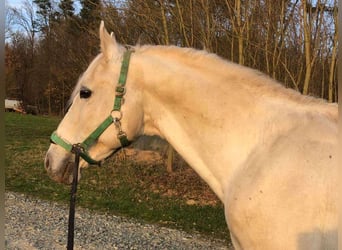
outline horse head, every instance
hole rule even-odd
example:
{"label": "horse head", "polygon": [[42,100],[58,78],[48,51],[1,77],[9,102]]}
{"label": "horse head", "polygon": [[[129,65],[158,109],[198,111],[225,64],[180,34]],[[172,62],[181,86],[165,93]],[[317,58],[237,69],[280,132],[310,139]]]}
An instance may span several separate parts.
{"label": "horse head", "polygon": [[132,86],[138,82],[134,80],[133,72],[128,69],[131,51],[127,51],[124,47],[117,43],[114,37],[107,32],[103,22],[101,22],[99,33],[100,33],[100,42],[101,52],[90,64],[79,80],[74,90],[70,99],[70,107],[57,129],[51,136],[51,144],[45,158],[45,167],[50,177],[56,181],[70,184],[72,181],[72,170],[74,163],[73,147],[80,144],[84,153],[80,155],[83,159],[80,163],[80,168],[84,168],[90,164],[97,163],[110,155],[118,149],[127,144],[142,133],[143,125],[142,99],[137,86]]}

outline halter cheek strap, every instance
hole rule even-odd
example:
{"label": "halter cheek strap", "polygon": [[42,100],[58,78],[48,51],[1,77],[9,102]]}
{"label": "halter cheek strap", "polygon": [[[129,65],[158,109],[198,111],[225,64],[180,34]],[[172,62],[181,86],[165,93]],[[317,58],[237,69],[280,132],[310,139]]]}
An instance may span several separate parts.
{"label": "halter cheek strap", "polygon": [[66,141],[57,135],[56,131],[51,134],[50,141],[64,148],[67,152],[75,153],[75,148],[77,147],[80,157],[82,158],[91,165],[100,165],[100,161],[96,161],[90,157],[88,152],[89,148],[93,145],[103,132],[104,132],[113,122],[118,131],[117,137],[120,142],[122,147],[126,147],[131,143],[128,139],[126,133],[122,130],[121,125],[121,121],[122,115],[121,108],[126,90],[125,86],[129,67],[130,57],[133,51],[128,49],[124,54],[117,86],[115,90],[116,91],[113,108],[109,116],[81,143],[73,144]]}

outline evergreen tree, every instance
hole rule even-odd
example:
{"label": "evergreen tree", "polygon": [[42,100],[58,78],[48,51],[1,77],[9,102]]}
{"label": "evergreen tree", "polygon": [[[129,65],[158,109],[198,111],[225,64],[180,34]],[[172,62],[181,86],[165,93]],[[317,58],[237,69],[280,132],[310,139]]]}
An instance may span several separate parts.
{"label": "evergreen tree", "polygon": [[34,0],[33,2],[37,5],[38,9],[37,8],[37,13],[39,17],[39,23],[42,29],[43,28],[49,26],[49,22],[52,16],[52,5],[50,0]]}
{"label": "evergreen tree", "polygon": [[60,10],[61,8],[61,13],[64,18],[72,17],[74,14],[74,9],[75,11],[73,4],[73,0],[61,0],[60,4],[59,5]]}
{"label": "evergreen tree", "polygon": [[100,17],[99,13],[100,7],[100,0],[82,0],[80,1],[82,8],[80,12],[80,16],[82,20],[82,22],[86,25],[91,25],[96,24],[97,26],[100,22]]}

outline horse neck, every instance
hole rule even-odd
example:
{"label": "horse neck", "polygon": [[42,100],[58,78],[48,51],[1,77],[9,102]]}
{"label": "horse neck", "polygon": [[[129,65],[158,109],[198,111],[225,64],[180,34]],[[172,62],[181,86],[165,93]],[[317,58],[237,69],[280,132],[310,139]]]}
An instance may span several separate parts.
{"label": "horse neck", "polygon": [[144,124],[143,133],[149,135],[157,135],[167,140],[187,162],[209,185],[221,200],[233,182],[235,173],[243,169],[244,163],[252,153],[256,152],[261,143],[266,148],[282,134],[290,133],[291,129],[304,123],[312,123],[314,115],[319,120],[324,116],[336,123],[337,119],[337,110],[336,105],[331,107],[310,99],[307,105],[304,97],[281,87],[254,71],[243,68],[238,65],[226,63],[214,57],[205,57],[192,60],[188,58],[186,53],[176,53],[175,49],[165,50],[157,50],[137,52],[133,59],[134,82],[139,83],[134,87],[142,90],[142,103],[144,115]]}
{"label": "horse neck", "polygon": [[207,68],[199,69],[185,63],[178,63],[173,59],[158,58],[154,56],[153,60],[135,59],[135,63],[141,67],[137,76],[137,81],[143,81],[144,134],[151,135],[157,135],[167,140],[174,148],[209,185],[222,201],[224,192],[236,168],[246,157],[248,153],[255,143],[255,133],[252,126],[247,133],[241,126],[252,114],[256,116],[252,97],[247,95],[237,87],[226,88],[226,84],[222,84],[222,80],[219,75]]}

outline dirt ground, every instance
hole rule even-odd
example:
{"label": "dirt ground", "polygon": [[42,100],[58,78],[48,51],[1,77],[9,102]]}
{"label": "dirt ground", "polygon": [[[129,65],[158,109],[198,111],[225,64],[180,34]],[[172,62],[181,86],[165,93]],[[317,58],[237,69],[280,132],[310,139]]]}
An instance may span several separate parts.
{"label": "dirt ground", "polygon": [[[180,156],[176,153],[174,158],[173,171],[166,174],[143,176],[144,180],[149,189],[164,196],[173,197],[180,197],[184,199],[188,205],[216,205],[220,203],[219,199],[217,197],[211,190],[208,185],[204,182],[192,168],[188,166]],[[166,156],[158,152],[149,150],[139,150],[131,148],[126,148],[123,152],[117,155],[118,160],[125,160],[132,161],[147,168],[152,168],[157,165],[164,165],[166,170]],[[150,178],[147,181],[146,178]]]}

